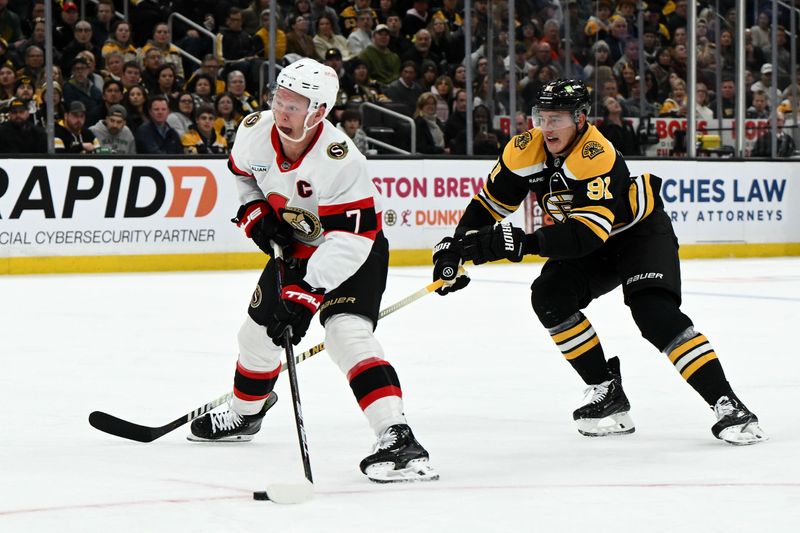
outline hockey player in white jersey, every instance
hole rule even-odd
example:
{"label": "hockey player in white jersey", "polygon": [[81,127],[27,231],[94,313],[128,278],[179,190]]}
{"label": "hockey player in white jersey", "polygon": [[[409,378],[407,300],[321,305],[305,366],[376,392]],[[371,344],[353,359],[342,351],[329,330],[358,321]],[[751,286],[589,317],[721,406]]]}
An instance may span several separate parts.
{"label": "hockey player in white jersey", "polygon": [[281,369],[282,340],[285,329],[291,327],[294,345],[304,336],[314,315],[319,312],[328,353],[348,379],[354,396],[378,438],[372,453],[361,462],[360,468],[371,480],[383,482],[438,479],[438,474],[428,465],[428,453],[416,440],[404,416],[401,385],[374,334],[388,270],[388,243],[381,229],[381,199],[367,172],[366,160],[349,138],[325,119],[335,102],[339,79],[332,69],[306,57],[281,70],[269,111],[251,113],[240,124],[228,165],[236,177],[242,204],[235,220],[244,231],[266,254],[271,253],[270,240],[282,246],[287,263],[280,290],[276,285],[275,261],[267,262],[238,335],[239,354],[234,377],[233,399],[223,412],[206,414],[192,423],[190,441],[250,441],[259,430],[265,413],[277,401],[273,389]]}

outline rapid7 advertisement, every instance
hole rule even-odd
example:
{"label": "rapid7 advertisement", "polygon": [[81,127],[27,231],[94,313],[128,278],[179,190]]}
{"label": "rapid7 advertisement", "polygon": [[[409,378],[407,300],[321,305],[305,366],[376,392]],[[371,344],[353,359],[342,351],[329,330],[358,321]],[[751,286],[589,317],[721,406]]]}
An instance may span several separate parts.
{"label": "rapid7 advertisement", "polygon": [[238,202],[235,184],[224,160],[76,160],[18,160],[0,161],[0,256],[61,256],[139,254],[168,254],[254,251],[229,219],[236,213]]}

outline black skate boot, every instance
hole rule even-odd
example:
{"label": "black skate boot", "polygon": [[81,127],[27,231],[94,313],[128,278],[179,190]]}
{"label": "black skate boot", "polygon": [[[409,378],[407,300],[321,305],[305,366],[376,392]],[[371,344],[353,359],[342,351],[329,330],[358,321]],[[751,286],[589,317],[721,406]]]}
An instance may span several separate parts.
{"label": "black skate boot", "polygon": [[749,445],[768,440],[767,436],[760,427],[756,416],[734,395],[720,397],[713,408],[715,414],[718,420],[712,427],[712,432],[716,438],[735,445]]}
{"label": "black skate boot", "polygon": [[262,420],[266,413],[277,401],[277,396],[275,392],[271,392],[260,412],[254,415],[240,415],[232,411],[229,407],[218,413],[210,412],[194,420],[191,425],[191,433],[186,438],[191,441],[206,442],[244,442],[251,441],[253,437],[260,429]]}
{"label": "black skate boot", "polygon": [[372,454],[361,461],[360,466],[361,471],[368,476],[370,480],[380,483],[415,481],[430,481],[438,479],[439,475],[428,464],[429,454],[416,440],[409,426],[405,424],[399,424],[388,427],[379,437]]}
{"label": "black skate boot", "polygon": [[622,388],[619,361],[618,357],[612,357],[607,363],[611,379],[590,387],[586,391],[588,402],[574,411],[573,416],[580,434],[591,437],[629,434],[635,432],[635,426],[628,413],[630,409],[630,404]]}

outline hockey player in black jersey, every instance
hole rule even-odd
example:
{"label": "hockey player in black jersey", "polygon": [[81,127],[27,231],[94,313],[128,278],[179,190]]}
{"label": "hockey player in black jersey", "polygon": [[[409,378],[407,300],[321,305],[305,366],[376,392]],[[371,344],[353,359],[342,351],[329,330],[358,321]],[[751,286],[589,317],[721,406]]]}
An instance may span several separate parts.
{"label": "hockey player in black jersey", "polygon": [[[734,394],[713,348],[704,335],[695,330],[691,319],[680,310],[681,286],[677,239],[659,196],[660,178],[647,174],[632,178],[622,157],[588,120],[589,95],[582,81],[558,80],[541,88],[533,112],[537,127],[511,139],[489,175],[485,185],[467,206],[453,237],[446,237],[433,249],[434,277],[450,281],[438,292],[445,294],[464,288],[470,280],[457,272],[462,261],[471,260],[476,264],[503,259],[518,262],[528,253],[548,258],[538,278],[532,283],[532,307],[559,350],[588,386],[592,397],[572,414],[582,435],[601,436],[633,433],[635,427],[628,413],[630,405],[622,387],[618,358],[607,360],[597,334],[582,310],[593,300],[622,284],[625,302],[643,337],[669,358],[683,378],[696,390],[714,411],[717,421],[712,428],[713,436],[733,444],[753,444],[767,439],[755,416]],[[542,210],[553,218],[554,224],[537,229],[532,235],[501,220],[515,211],[532,190]]]}

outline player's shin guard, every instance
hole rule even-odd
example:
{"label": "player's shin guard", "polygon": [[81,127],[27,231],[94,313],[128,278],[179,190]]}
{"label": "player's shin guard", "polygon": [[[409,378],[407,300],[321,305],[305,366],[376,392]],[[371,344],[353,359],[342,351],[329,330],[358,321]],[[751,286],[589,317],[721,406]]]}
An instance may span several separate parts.
{"label": "player's shin guard", "polygon": [[358,403],[376,434],[380,434],[393,425],[407,423],[403,413],[402,392],[397,374],[389,362],[383,359],[383,349],[374,336],[372,322],[362,316],[345,314],[337,314],[328,319],[325,324],[327,349],[332,359],[347,376],[351,388]]}
{"label": "player's shin guard", "polygon": [[231,409],[241,415],[253,415],[261,411],[266,399],[272,391],[280,373],[281,367],[280,359],[283,348],[275,346],[266,334],[266,329],[254,321],[248,316],[240,329],[238,336],[239,348],[239,354],[234,379],[234,396],[230,403]]}
{"label": "player's shin guard", "polygon": [[734,395],[726,378],[722,367],[712,346],[705,336],[695,331],[693,327],[689,327],[672,340],[663,351],[681,375],[703,398],[712,408],[721,397]]}
{"label": "player's shin guard", "polygon": [[588,385],[596,385],[609,379],[609,373],[602,347],[598,337],[592,325],[582,313],[577,312],[559,325],[547,329],[550,336],[562,354],[584,381]]}

